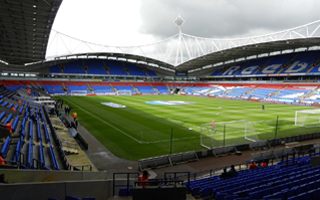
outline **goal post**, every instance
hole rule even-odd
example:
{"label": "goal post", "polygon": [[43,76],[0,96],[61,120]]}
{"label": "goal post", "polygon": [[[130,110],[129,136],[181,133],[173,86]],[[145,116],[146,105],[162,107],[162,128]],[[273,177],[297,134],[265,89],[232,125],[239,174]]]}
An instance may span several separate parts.
{"label": "goal post", "polygon": [[201,132],[200,137],[200,145],[207,149],[211,149],[215,147],[229,146],[243,143],[254,142],[258,140],[255,124],[249,121],[245,120],[237,120],[239,121],[221,122],[214,122],[208,123],[201,125],[200,132]]}
{"label": "goal post", "polygon": [[309,110],[300,110],[295,112],[295,126],[310,127],[320,126],[320,109],[311,109]]}
{"label": "goal post", "polygon": [[256,131],[254,127],[254,124],[252,122],[248,121],[244,124],[244,136],[245,140],[252,142],[256,142],[258,140]]}

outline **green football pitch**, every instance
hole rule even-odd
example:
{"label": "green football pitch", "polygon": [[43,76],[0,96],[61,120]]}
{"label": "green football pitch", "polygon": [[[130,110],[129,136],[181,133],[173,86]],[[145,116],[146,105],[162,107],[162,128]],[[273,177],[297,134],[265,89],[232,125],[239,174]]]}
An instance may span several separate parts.
{"label": "green football pitch", "polygon": [[[315,132],[315,128],[298,127],[294,125],[294,118],[296,110],[314,109],[310,107],[264,103],[235,100],[217,99],[204,97],[169,95],[164,95],[160,96],[94,96],[88,97],[70,96],[56,97],[63,99],[65,103],[72,107],[73,111],[77,112],[79,122],[104,145],[117,156],[132,160],[172,153],[205,149],[200,144],[211,147],[236,144],[252,141],[290,136]],[[115,103],[108,106],[101,104],[107,102]],[[114,108],[118,105],[126,107],[124,108]],[[262,109],[262,103],[266,109]]]}

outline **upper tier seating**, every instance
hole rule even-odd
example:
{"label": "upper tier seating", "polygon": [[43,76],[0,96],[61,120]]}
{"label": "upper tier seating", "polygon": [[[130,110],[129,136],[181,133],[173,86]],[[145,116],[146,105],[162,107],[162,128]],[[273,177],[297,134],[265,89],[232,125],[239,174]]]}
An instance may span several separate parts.
{"label": "upper tier seating", "polygon": [[139,76],[147,76],[147,74],[139,68],[133,65],[131,66],[130,66],[127,68],[130,75]]}
{"label": "upper tier seating", "polygon": [[61,67],[59,66],[52,66],[51,68],[50,66],[49,72],[52,73],[62,73]]}
{"label": "upper tier seating", "polygon": [[144,68],[132,63],[129,63],[121,61],[113,61],[93,59],[87,59],[89,60],[72,61],[63,65],[59,66],[54,65],[49,68],[49,72],[52,73],[78,74],[99,75],[104,75],[125,76],[157,76],[156,72],[149,69]]}
{"label": "upper tier seating", "polygon": [[69,63],[64,65],[64,73],[69,74],[85,74],[85,72],[84,68],[82,64],[78,62],[73,62],[75,63]]}
{"label": "upper tier seating", "polygon": [[125,69],[121,63],[111,63],[107,65],[108,67],[108,71],[110,75],[129,75],[128,72],[125,71]]}
{"label": "upper tier seating", "polygon": [[89,61],[85,62],[85,68],[87,68],[87,74],[103,75],[107,75],[105,74],[107,73],[105,68],[104,65],[103,61],[95,60],[87,60]]}
{"label": "upper tier seating", "polygon": [[273,56],[264,58],[260,58],[241,62],[232,66],[224,67],[216,69],[211,73],[211,76],[222,77],[240,77],[270,75],[276,75],[281,74],[286,75],[295,74],[306,75],[306,73],[316,74],[320,74],[320,67],[319,63],[320,55],[320,51],[313,51],[309,52],[303,52]]}
{"label": "upper tier seating", "polygon": [[106,75],[106,71],[104,67],[100,65],[97,65],[93,66],[95,65],[91,65],[88,67],[87,74],[91,74],[100,75],[98,74],[102,75]]}

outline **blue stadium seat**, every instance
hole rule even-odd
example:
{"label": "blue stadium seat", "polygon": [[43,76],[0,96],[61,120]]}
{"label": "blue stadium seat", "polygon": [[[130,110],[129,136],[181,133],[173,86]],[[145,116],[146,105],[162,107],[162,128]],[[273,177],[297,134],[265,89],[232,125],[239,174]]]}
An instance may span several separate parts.
{"label": "blue stadium seat", "polygon": [[160,93],[161,94],[168,94],[169,92],[168,88],[166,87],[168,86],[156,86],[156,87]]}
{"label": "blue stadium seat", "polygon": [[6,113],[4,110],[3,112],[1,112],[0,116],[0,120],[2,120]]}
{"label": "blue stadium seat", "polygon": [[68,92],[71,93],[79,93],[86,94],[88,93],[88,89],[87,86],[83,85],[71,85],[67,86],[68,88]]}
{"label": "blue stadium seat", "polygon": [[20,137],[16,146],[15,151],[13,156],[12,161],[15,163],[20,161],[21,147],[22,149],[23,143],[24,143],[22,138]]}
{"label": "blue stadium seat", "polygon": [[315,66],[314,63],[318,60],[320,52],[318,50],[313,52],[300,52],[288,54],[278,55],[268,57],[249,60],[241,62],[234,66],[222,67],[214,70],[211,74],[211,76],[238,77],[244,76],[245,77],[251,76],[272,75],[281,74],[285,75],[290,74],[300,74],[302,75],[306,73],[315,74],[320,74],[319,66]]}
{"label": "blue stadium seat", "polygon": [[49,143],[51,142],[49,132],[46,125],[44,124],[42,124],[42,125],[45,135],[46,142]]}
{"label": "blue stadium seat", "polygon": [[60,85],[44,85],[43,88],[50,94],[62,94],[66,92],[64,91],[62,86]]}
{"label": "blue stadium seat", "polygon": [[29,123],[29,141],[28,145],[27,160],[27,166],[28,168],[32,168],[34,167],[33,164],[33,152],[34,154],[33,149],[33,124],[31,120]]}
{"label": "blue stadium seat", "polygon": [[9,123],[12,119],[13,118],[13,114],[11,113],[10,113],[4,122],[4,124],[5,124]]}
{"label": "blue stadium seat", "polygon": [[155,92],[152,86],[137,86],[136,88],[143,94],[155,94]]}
{"label": "blue stadium seat", "polygon": [[41,126],[38,120],[37,125],[37,138],[39,142],[40,140],[42,144],[42,137]]}
{"label": "blue stadium seat", "polygon": [[12,125],[12,129],[14,133],[18,125],[19,121],[19,116],[17,116],[14,120]]}
{"label": "blue stadium seat", "polygon": [[57,161],[56,158],[52,145],[50,145],[49,149],[48,147],[49,151],[49,156],[50,154],[53,169],[58,170],[60,169]]}
{"label": "blue stadium seat", "polygon": [[78,62],[74,62],[66,64],[65,63],[64,69],[64,73],[69,74],[85,74],[85,71],[83,66],[82,63]]}
{"label": "blue stadium seat", "polygon": [[90,60],[86,62],[87,66],[87,74],[102,75],[106,75],[106,71],[103,65],[103,62],[96,60],[90,61]]}
{"label": "blue stadium seat", "polygon": [[126,76],[150,76],[152,77],[157,76],[156,72],[150,69],[146,69],[145,67],[131,63],[129,64],[125,62],[119,61],[102,60],[96,59],[88,59],[80,61],[71,61],[67,63],[62,67],[54,65],[49,68],[49,72],[52,73],[78,74],[99,75],[103,75]]}
{"label": "blue stadium seat", "polygon": [[98,94],[99,93],[114,93],[114,91],[112,87],[110,86],[99,86],[101,85],[96,86],[92,85],[94,86],[91,86],[94,91],[94,93]]}
{"label": "blue stadium seat", "polygon": [[9,135],[5,140],[5,141],[2,146],[1,149],[1,156],[4,158],[6,158],[7,154],[9,150],[11,139],[11,138]]}
{"label": "blue stadium seat", "polygon": [[49,68],[49,72],[52,73],[62,73],[61,70],[62,69],[58,66],[53,66]]}
{"label": "blue stadium seat", "polygon": [[42,142],[43,141],[41,141],[38,148],[39,148],[39,158],[40,168],[44,168],[45,166],[45,164],[44,152],[43,148],[44,148]]}

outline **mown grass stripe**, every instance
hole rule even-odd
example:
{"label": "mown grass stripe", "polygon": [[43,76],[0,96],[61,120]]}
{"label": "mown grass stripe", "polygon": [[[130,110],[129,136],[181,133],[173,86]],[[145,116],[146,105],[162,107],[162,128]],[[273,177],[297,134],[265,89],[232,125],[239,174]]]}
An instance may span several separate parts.
{"label": "mown grass stripe", "polygon": [[98,117],[85,109],[84,109],[79,105],[77,103],[73,102],[73,105],[75,105],[81,110],[97,120],[111,127],[124,135],[129,138],[138,143],[141,143],[141,141],[132,136],[119,128],[108,122]]}

